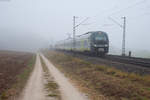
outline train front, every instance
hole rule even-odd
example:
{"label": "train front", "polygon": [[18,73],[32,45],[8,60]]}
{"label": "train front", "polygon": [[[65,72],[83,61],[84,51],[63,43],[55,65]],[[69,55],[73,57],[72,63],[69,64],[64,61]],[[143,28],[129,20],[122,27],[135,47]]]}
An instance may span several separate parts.
{"label": "train front", "polygon": [[98,31],[99,32],[94,32],[91,36],[92,40],[91,38],[92,42],[91,40],[92,44],[92,47],[91,45],[92,52],[101,54],[105,54],[108,53],[109,49],[109,41],[107,33]]}

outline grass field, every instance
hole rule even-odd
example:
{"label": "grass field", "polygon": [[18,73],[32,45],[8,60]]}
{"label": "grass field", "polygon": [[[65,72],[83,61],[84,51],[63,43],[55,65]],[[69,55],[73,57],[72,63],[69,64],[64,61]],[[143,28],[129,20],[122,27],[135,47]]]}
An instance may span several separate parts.
{"label": "grass field", "polygon": [[29,75],[31,72],[33,68],[33,65],[35,61],[35,55],[30,53],[21,52],[7,51],[0,51],[0,100],[3,100],[15,98],[15,96],[17,96],[23,88],[27,80]]}
{"label": "grass field", "polygon": [[70,78],[70,80],[80,88],[83,92],[87,93],[92,100],[107,100],[105,99],[112,100],[150,100],[150,76],[141,76],[134,73],[126,73],[111,67],[106,66],[102,65],[95,65],[83,60],[72,56],[66,55],[63,53],[58,52],[54,51],[45,51],[44,53],[47,58],[52,61],[53,64],[58,67],[61,71],[65,73],[66,76]]}

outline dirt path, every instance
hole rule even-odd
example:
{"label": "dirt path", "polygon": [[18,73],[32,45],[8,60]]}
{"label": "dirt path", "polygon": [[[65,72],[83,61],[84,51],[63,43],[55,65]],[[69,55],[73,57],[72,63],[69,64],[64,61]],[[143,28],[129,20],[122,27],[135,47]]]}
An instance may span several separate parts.
{"label": "dirt path", "polygon": [[[27,84],[20,97],[18,100],[59,100],[51,97],[48,97],[46,94],[46,90],[44,89],[45,83],[44,85],[44,80],[45,78],[43,73],[45,72],[43,71],[41,63],[39,54],[37,54],[36,61],[36,63],[33,71],[27,83]],[[54,81],[56,81],[57,85],[58,83],[60,93],[62,100],[88,100],[85,96],[78,92],[77,89],[72,86],[64,75],[48,61],[47,58],[46,58],[41,54],[40,54],[48,69],[51,75],[54,79]]]}
{"label": "dirt path", "polygon": [[53,66],[55,65],[50,64],[52,63],[48,61],[48,59],[41,54],[40,54],[49,70],[51,74],[54,78],[57,84],[59,85],[61,94],[62,95],[62,99],[65,100],[88,100],[86,96],[78,92],[78,91],[67,79],[56,67]]}
{"label": "dirt path", "polygon": [[33,71],[24,90],[20,98],[18,99],[21,100],[45,100],[45,96],[43,91],[43,87],[42,78],[43,78],[42,73],[42,69],[40,59],[38,54],[36,58],[36,63]]}

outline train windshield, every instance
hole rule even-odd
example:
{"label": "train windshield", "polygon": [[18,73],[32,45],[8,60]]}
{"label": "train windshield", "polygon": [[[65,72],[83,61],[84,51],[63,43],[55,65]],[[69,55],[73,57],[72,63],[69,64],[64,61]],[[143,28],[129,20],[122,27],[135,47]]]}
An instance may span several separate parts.
{"label": "train windshield", "polygon": [[107,38],[105,34],[101,34],[97,33],[99,34],[95,34],[95,41],[107,41]]}

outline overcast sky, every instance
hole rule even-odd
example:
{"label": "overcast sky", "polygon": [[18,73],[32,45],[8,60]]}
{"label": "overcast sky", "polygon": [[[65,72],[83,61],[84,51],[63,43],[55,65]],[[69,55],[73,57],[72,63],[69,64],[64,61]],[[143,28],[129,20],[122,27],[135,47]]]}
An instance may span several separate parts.
{"label": "overcast sky", "polygon": [[0,49],[26,50],[36,50],[37,48],[44,47],[48,46],[51,42],[56,41],[62,40],[67,38],[67,33],[72,34],[72,24],[73,16],[79,16],[76,20],[77,24],[89,16],[89,19],[82,25],[77,28],[77,34],[81,34],[85,33],[89,31],[104,31],[108,33],[110,39],[111,45],[116,48],[121,48],[122,42],[122,29],[115,23],[111,21],[108,17],[112,18],[122,25],[123,19],[120,18],[125,15],[127,18],[126,42],[126,47],[130,50],[150,50],[150,0],[9,0],[0,0]]}

